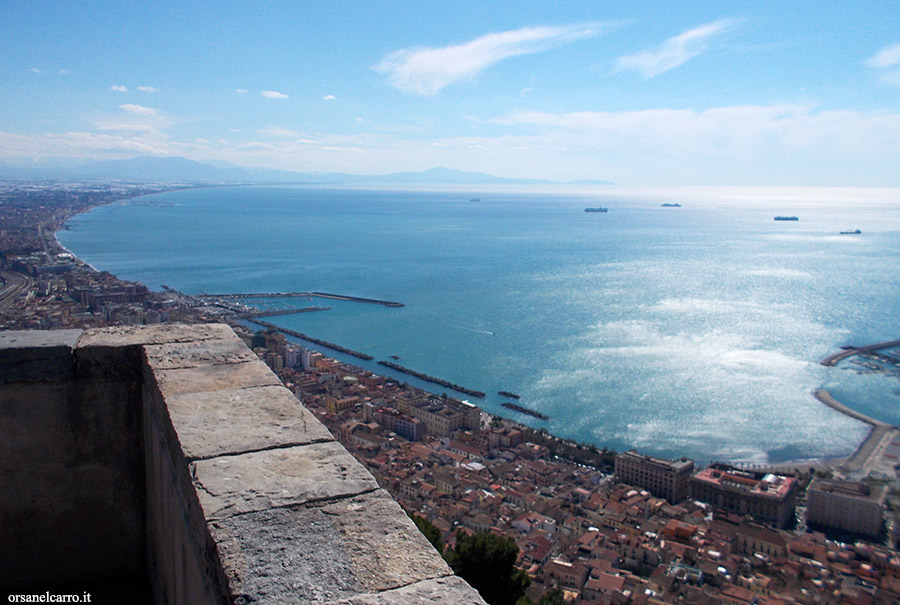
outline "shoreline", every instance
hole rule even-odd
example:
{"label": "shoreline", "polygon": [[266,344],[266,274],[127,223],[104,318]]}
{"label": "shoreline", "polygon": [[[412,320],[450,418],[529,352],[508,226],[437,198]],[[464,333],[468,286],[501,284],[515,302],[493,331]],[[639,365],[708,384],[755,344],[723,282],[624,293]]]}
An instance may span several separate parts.
{"label": "shoreline", "polygon": [[[867,452],[865,458],[872,455],[877,446],[894,427],[868,417],[835,400],[824,388],[814,390],[813,395],[821,403],[845,415],[870,425],[872,428],[853,453],[845,457],[798,460],[773,463],[750,464],[733,461],[728,463],[738,467],[758,469],[793,468],[832,468],[847,465],[863,452]],[[53,242],[58,249],[72,256],[75,262],[97,273],[105,272],[85,261],[61,244],[58,237],[58,232],[66,228],[66,223],[77,215],[86,213],[98,207],[115,203],[128,202],[152,195],[187,189],[202,189],[219,187],[224,185],[197,185],[187,186],[181,185],[100,202],[81,209],[74,209],[66,214],[58,226],[52,226]],[[899,340],[860,347],[853,347],[822,359],[820,363],[827,366],[834,366],[840,361],[860,351],[873,350],[886,346],[900,344]],[[482,410],[482,413],[519,425],[532,431],[540,431],[511,418]],[[586,445],[574,440],[546,433],[551,437],[579,447]],[[604,445],[589,444],[593,447],[607,449]],[[115,276],[120,281],[127,281]]]}

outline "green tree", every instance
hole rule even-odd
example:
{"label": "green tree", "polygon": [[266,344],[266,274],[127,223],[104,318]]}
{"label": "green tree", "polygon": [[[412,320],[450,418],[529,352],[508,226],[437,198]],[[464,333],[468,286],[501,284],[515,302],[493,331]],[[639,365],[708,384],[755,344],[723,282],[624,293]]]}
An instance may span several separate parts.
{"label": "green tree", "polygon": [[518,548],[512,539],[488,533],[469,534],[458,533],[456,547],[448,551],[445,557],[455,573],[467,581],[491,605],[514,605],[523,594],[530,583],[530,578],[522,571],[515,567],[518,552]]}
{"label": "green tree", "polygon": [[442,540],[440,529],[423,517],[410,513],[408,514],[419,530],[423,534],[439,553],[444,554],[444,546]]}

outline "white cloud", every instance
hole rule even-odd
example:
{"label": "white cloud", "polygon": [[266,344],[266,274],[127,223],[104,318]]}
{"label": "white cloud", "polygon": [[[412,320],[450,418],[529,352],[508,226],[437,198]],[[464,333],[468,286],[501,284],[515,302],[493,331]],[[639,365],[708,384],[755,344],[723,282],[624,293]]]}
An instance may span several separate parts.
{"label": "white cloud", "polygon": [[277,138],[293,139],[301,136],[300,132],[295,130],[277,126],[269,127],[257,130],[257,134],[268,137]]}
{"label": "white cloud", "polygon": [[900,64],[900,42],[886,47],[882,49],[866,61],[865,64],[874,68],[882,68],[891,67]]}
{"label": "white cloud", "polygon": [[286,94],[279,92],[271,90],[264,90],[260,93],[264,98],[275,99],[283,99],[290,98]]}
{"label": "white cloud", "polygon": [[882,70],[881,75],[881,80],[886,83],[891,84],[900,84],[900,70],[896,70],[900,63],[900,43],[883,48],[864,63],[873,68]]}
{"label": "white cloud", "polygon": [[142,92],[149,93],[154,93],[158,91],[158,89],[154,87],[150,86],[138,86],[137,89],[138,90]]}
{"label": "white cloud", "polygon": [[249,90],[241,88],[239,88],[235,90],[235,92],[240,94],[244,94],[249,92]]}
{"label": "white cloud", "polygon": [[516,56],[540,52],[578,39],[600,35],[604,28],[603,24],[593,22],[573,26],[555,27],[528,27],[511,31],[489,34],[462,44],[437,48],[429,47],[397,50],[384,57],[373,69],[386,75],[390,84],[401,90],[426,96],[434,95],[446,86],[458,81],[472,78],[483,70],[504,59]]}
{"label": "white cloud", "polygon": [[362,125],[364,123],[364,119],[361,117],[356,117],[355,120],[358,125]]}
{"label": "white cloud", "polygon": [[39,74],[43,72],[39,69],[35,67],[32,67],[29,71],[33,73],[38,74]]}
{"label": "white cloud", "polygon": [[705,24],[684,32],[667,40],[653,49],[645,50],[635,54],[621,57],[616,61],[615,71],[634,70],[640,72],[645,78],[651,78],[659,74],[679,66],[708,49],[708,39],[721,33],[735,23],[735,20],[726,19]]}
{"label": "white cloud", "polygon": [[323,100],[330,101],[330,100],[334,100],[337,98],[333,95],[330,95],[330,94],[323,97]]}
{"label": "white cloud", "polygon": [[112,85],[111,87],[110,85],[110,90],[118,92],[128,92],[128,88],[124,86],[118,85]]}
{"label": "white cloud", "polygon": [[124,104],[119,106],[120,108],[127,112],[142,116],[154,116],[159,113],[158,109],[143,106],[134,104]]}

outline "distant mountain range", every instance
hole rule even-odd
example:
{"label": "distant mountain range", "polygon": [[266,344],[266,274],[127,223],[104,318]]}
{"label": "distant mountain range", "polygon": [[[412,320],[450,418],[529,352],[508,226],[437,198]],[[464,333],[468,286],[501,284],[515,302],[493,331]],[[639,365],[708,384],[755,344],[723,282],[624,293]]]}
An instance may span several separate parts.
{"label": "distant mountain range", "polygon": [[[199,162],[182,157],[164,157],[142,156],[124,160],[93,161],[45,160],[39,163],[29,162],[0,162],[0,178],[147,181],[169,181],[210,184],[273,183],[364,184],[560,184],[550,180],[505,178],[478,172],[469,172],[439,167],[420,172],[403,172],[381,175],[358,175],[342,173],[306,173],[241,167],[224,162]],[[607,181],[588,181],[580,180],[571,184],[613,184]]]}

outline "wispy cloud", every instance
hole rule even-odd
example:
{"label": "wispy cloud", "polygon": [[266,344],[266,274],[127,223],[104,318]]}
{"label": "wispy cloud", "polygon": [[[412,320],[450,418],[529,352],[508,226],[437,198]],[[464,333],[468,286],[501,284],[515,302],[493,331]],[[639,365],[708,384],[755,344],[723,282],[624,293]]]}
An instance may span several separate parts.
{"label": "wispy cloud", "polygon": [[43,72],[38,68],[34,67],[33,67],[29,70],[32,73],[39,74]]}
{"label": "wispy cloud", "polygon": [[278,126],[272,126],[255,131],[260,135],[268,137],[277,138],[293,139],[301,136],[301,132],[291,129]]}
{"label": "wispy cloud", "polygon": [[249,92],[249,90],[241,88],[239,88],[235,90],[235,92],[241,94],[245,94]]}
{"label": "wispy cloud", "polygon": [[154,87],[150,86],[138,86],[137,89],[138,90],[142,92],[149,93],[153,93],[158,92],[158,89]]}
{"label": "wispy cloud", "polygon": [[330,94],[323,97],[323,100],[329,101],[334,100],[336,100],[336,96]]}
{"label": "wispy cloud", "polygon": [[120,85],[112,85],[111,87],[110,85],[110,90],[118,92],[128,92],[128,88],[124,86]]}
{"label": "wispy cloud", "polygon": [[616,62],[615,71],[636,70],[646,78],[650,78],[681,65],[708,49],[708,41],[713,37],[720,34],[737,22],[732,19],[724,19],[702,25],[670,38],[655,48],[642,51],[635,54],[620,57]]}
{"label": "wispy cloud", "polygon": [[864,63],[870,67],[881,70],[881,77],[882,81],[894,84],[900,84],[900,69],[897,68],[900,66],[900,42],[883,48]]}
{"label": "wispy cloud", "polygon": [[124,104],[119,106],[119,108],[129,113],[148,117],[157,115],[160,111],[157,109],[134,104]]}
{"label": "wispy cloud", "polygon": [[372,69],[386,75],[390,84],[401,90],[426,96],[434,95],[448,85],[461,80],[471,79],[481,71],[504,59],[516,56],[536,53],[580,39],[600,35],[607,25],[601,23],[591,22],[577,25],[553,27],[528,27],[511,31],[489,34],[462,44],[443,47],[427,47],[396,50],[385,57]]}
{"label": "wispy cloud", "polygon": [[878,68],[892,67],[900,63],[900,43],[885,47],[871,57],[865,62],[868,66]]}
{"label": "wispy cloud", "polygon": [[286,94],[271,90],[264,90],[260,93],[263,97],[271,99],[285,99],[290,97]]}

